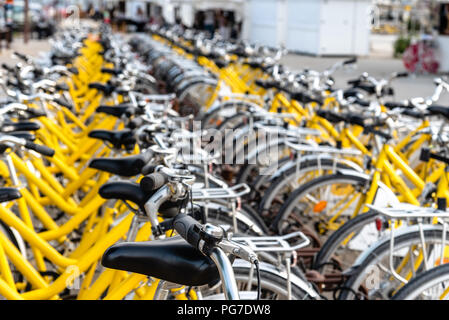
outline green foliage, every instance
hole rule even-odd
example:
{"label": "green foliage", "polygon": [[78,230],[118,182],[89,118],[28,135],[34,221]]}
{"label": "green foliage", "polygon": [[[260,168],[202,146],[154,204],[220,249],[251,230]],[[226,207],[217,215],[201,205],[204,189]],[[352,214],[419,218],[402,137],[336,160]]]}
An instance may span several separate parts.
{"label": "green foliage", "polygon": [[411,41],[410,37],[407,37],[401,36],[395,41],[394,46],[394,57],[397,58],[401,56],[404,52],[410,45]]}

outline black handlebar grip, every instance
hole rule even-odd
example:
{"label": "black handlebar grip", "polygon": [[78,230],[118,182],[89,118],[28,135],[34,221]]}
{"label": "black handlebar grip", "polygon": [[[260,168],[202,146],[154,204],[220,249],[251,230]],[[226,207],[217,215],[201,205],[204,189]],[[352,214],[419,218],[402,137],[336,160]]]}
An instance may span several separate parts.
{"label": "black handlebar grip", "polygon": [[140,117],[132,119],[129,123],[128,126],[129,129],[135,129],[143,125],[144,123],[144,122],[143,118]]}
{"label": "black handlebar grip", "polygon": [[403,103],[399,102],[385,102],[384,105],[385,107],[390,109],[401,108],[407,108],[408,106]]}
{"label": "black handlebar grip", "polygon": [[101,72],[104,73],[110,74],[113,75],[117,75],[117,70],[111,68],[107,68],[103,67],[102,69],[101,67]]}
{"label": "black handlebar grip", "polygon": [[158,172],[157,172],[146,176],[141,179],[140,184],[141,189],[145,192],[148,193],[158,189],[164,185],[168,182],[168,178],[165,174]]}
{"label": "black handlebar grip", "polygon": [[28,60],[27,56],[16,51],[14,51],[14,55],[15,55],[22,60],[26,61],[24,62],[28,61]]}
{"label": "black handlebar grip", "polygon": [[128,107],[125,112],[125,116],[129,118],[129,117],[133,116],[136,112],[136,109],[133,107]]}
{"label": "black handlebar grip", "polygon": [[144,175],[148,175],[154,172],[154,171],[156,167],[156,165],[149,163],[147,163],[141,170],[141,174]]}
{"label": "black handlebar grip", "polygon": [[353,64],[357,62],[357,58],[355,57],[350,59],[349,59],[343,62],[344,65]]}
{"label": "black handlebar grip", "polygon": [[[144,153],[141,154],[143,158],[145,163],[149,163],[152,159],[154,157],[154,153],[151,149],[147,149]],[[148,172],[150,173],[154,172],[154,169],[152,172]]]}
{"label": "black handlebar grip", "polygon": [[370,101],[363,100],[359,98],[356,98],[355,103],[363,107],[368,107],[372,104],[371,103]]}
{"label": "black handlebar grip", "polygon": [[351,80],[348,80],[347,83],[349,85],[356,85],[360,83],[362,81],[359,79],[355,79]]}
{"label": "black handlebar grip", "polygon": [[375,129],[369,131],[373,132],[372,133],[381,137],[382,137],[387,140],[391,140],[393,138],[390,134],[377,130],[373,130]]}
{"label": "black handlebar grip", "polygon": [[33,150],[45,156],[51,157],[54,155],[55,151],[47,146],[36,144],[30,141],[27,141],[25,145],[26,148],[32,150]]}
{"label": "black handlebar grip", "polygon": [[396,74],[396,78],[401,78],[408,77],[409,75],[409,73],[407,72],[401,72]]}
{"label": "black handlebar grip", "polygon": [[420,154],[420,158],[419,156],[420,161],[427,162],[430,160],[430,149],[425,147],[423,149],[422,147]]}
{"label": "black handlebar grip", "polygon": [[423,159],[426,157],[422,154],[427,151],[428,160],[426,161],[430,160],[430,158],[440,161],[444,162],[445,164],[449,165],[449,158],[433,153],[430,152],[430,149],[426,148],[422,148],[425,149],[426,149],[426,151],[422,151],[420,159],[421,161],[425,161],[421,159]]}
{"label": "black handlebar grip", "polygon": [[201,230],[201,224],[193,218],[184,213],[182,213],[175,217],[173,224],[173,228],[177,231],[179,235],[183,238],[191,245],[196,248],[198,248],[198,244],[201,239],[199,231]]}
{"label": "black handlebar grip", "polygon": [[417,110],[411,109],[405,109],[401,111],[401,114],[406,115],[410,117],[417,118],[417,119],[421,119],[429,115],[425,112],[422,112]]}
{"label": "black handlebar grip", "polygon": [[4,63],[1,64],[1,65],[3,69],[4,69],[10,72],[14,72],[14,69],[6,64]]}

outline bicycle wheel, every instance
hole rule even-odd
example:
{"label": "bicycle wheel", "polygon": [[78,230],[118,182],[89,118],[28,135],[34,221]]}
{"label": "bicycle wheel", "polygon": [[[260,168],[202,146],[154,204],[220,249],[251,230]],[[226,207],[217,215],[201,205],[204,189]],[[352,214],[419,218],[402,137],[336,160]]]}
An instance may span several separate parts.
{"label": "bicycle wheel", "polygon": [[[409,279],[425,271],[425,263],[431,268],[440,263],[441,252],[448,250],[449,245],[443,238],[443,231],[441,227],[437,226],[431,226],[423,231],[425,242],[425,249],[421,244],[421,234],[416,225],[411,227],[394,238],[394,252],[390,251],[390,242],[389,237],[379,243],[371,250],[363,255],[349,273],[349,277],[343,286],[339,295],[339,299],[344,300],[350,300],[362,297],[369,299],[389,299],[402,287],[403,283],[394,276],[390,268],[390,253],[392,254],[393,262],[393,268],[402,278]],[[423,252],[426,254],[427,260],[424,260]],[[446,232],[446,239],[449,235],[449,232]]]}
{"label": "bicycle wheel", "polygon": [[431,269],[428,271],[421,274],[414,278],[397,292],[392,298],[392,300],[449,300],[449,264],[445,264]]}
{"label": "bicycle wheel", "polygon": [[[287,156],[290,150],[288,146],[281,140],[276,142],[277,146],[273,148],[273,143],[271,146],[266,144],[266,148],[259,147],[260,152],[252,157],[246,157],[245,162],[241,167],[236,177],[236,184],[242,183],[253,184],[261,174],[265,174],[264,168],[268,167],[273,164],[279,165],[283,159]],[[249,148],[246,149],[244,154],[248,154]]]}
{"label": "bicycle wheel", "polygon": [[277,178],[271,180],[265,183],[270,183],[265,192],[259,204],[259,210],[263,216],[272,219],[276,216],[282,206],[295,189],[299,187],[303,184],[316,178],[321,175],[327,175],[332,173],[336,169],[351,169],[348,165],[339,162],[335,163],[335,161],[331,159],[320,159],[317,158],[313,159],[301,160],[298,165],[293,165],[288,169],[279,174]]}
{"label": "bicycle wheel", "polygon": [[369,184],[369,178],[361,175],[346,173],[338,173],[336,174],[321,176],[306,183],[294,191],[280,209],[273,222],[272,228],[280,234],[285,234],[299,230],[304,226],[314,228],[321,234],[329,233],[329,231],[338,229],[344,222],[358,214],[365,199],[365,189]]}
{"label": "bicycle wheel", "polygon": [[257,105],[248,101],[238,100],[230,100],[232,101],[227,101],[210,109],[205,113],[203,115],[199,114],[198,120],[201,120],[203,129],[206,129],[211,127],[215,127],[221,124],[224,120],[233,115],[239,112],[247,111],[251,109],[259,109],[261,108]]}
{"label": "bicycle wheel", "polygon": [[337,266],[340,270],[344,270],[352,266],[358,256],[371,244],[377,240],[375,227],[373,222],[379,214],[371,210],[366,213],[361,214],[354,218],[347,221],[326,240],[315,257],[312,268],[323,274],[333,271]]}
{"label": "bicycle wheel", "polygon": [[[276,271],[276,268],[265,263],[260,263],[260,278],[261,294],[260,299],[265,300],[288,300],[287,278],[283,272]],[[240,294],[241,299],[250,300],[255,300],[257,297],[257,278],[255,268],[253,271],[253,275],[250,280],[251,266],[240,265],[233,267],[235,278]],[[310,284],[305,282],[294,275],[291,275],[291,298],[294,300],[311,300],[319,297],[313,289]],[[208,300],[223,300],[224,298],[220,284],[219,283],[209,289],[204,288],[202,293],[204,298]]]}

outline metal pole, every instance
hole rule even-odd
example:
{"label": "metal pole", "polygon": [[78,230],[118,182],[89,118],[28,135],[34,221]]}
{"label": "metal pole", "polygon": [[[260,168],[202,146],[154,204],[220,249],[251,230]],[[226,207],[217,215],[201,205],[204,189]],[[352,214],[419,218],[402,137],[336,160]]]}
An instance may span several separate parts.
{"label": "metal pole", "polygon": [[28,14],[29,10],[29,2],[30,1],[26,0],[24,2],[24,42],[25,44],[28,43],[29,37],[29,18]]}

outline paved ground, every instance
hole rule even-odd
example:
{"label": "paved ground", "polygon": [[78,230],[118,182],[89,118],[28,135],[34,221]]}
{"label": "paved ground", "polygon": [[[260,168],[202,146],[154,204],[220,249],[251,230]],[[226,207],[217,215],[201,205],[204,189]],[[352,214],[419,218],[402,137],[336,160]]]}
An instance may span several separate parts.
{"label": "paved ground", "polygon": [[[396,71],[405,71],[401,60],[391,58],[391,51],[390,49],[393,39],[382,37],[375,39],[371,45],[372,51],[371,57],[359,58],[356,70],[341,70],[335,74],[336,83],[337,87],[346,87],[347,80],[355,78],[363,72],[367,72],[371,75],[377,78],[383,78]],[[396,99],[401,100],[419,96],[426,97],[431,95],[434,90],[433,80],[435,75],[413,75],[408,78],[398,79],[393,83],[396,90]],[[11,57],[12,52],[16,51],[30,55],[37,56],[42,52],[49,51],[50,45],[47,40],[30,40],[28,44],[24,44],[23,39],[15,38],[10,50],[4,49],[0,51],[0,63],[4,63],[13,64],[19,61]],[[300,70],[306,68],[322,71],[343,58],[327,57],[316,57],[292,54],[284,57],[281,62],[293,70]],[[449,105],[449,94],[445,93],[439,103],[443,105]]]}
{"label": "paved ground", "polygon": [[15,38],[11,45],[10,49],[6,49],[2,48],[0,52],[0,63],[14,64],[20,61],[15,58],[11,57],[12,53],[15,51],[25,54],[37,57],[42,52],[46,52],[50,49],[50,45],[48,40],[31,40],[25,45],[22,38]]}

